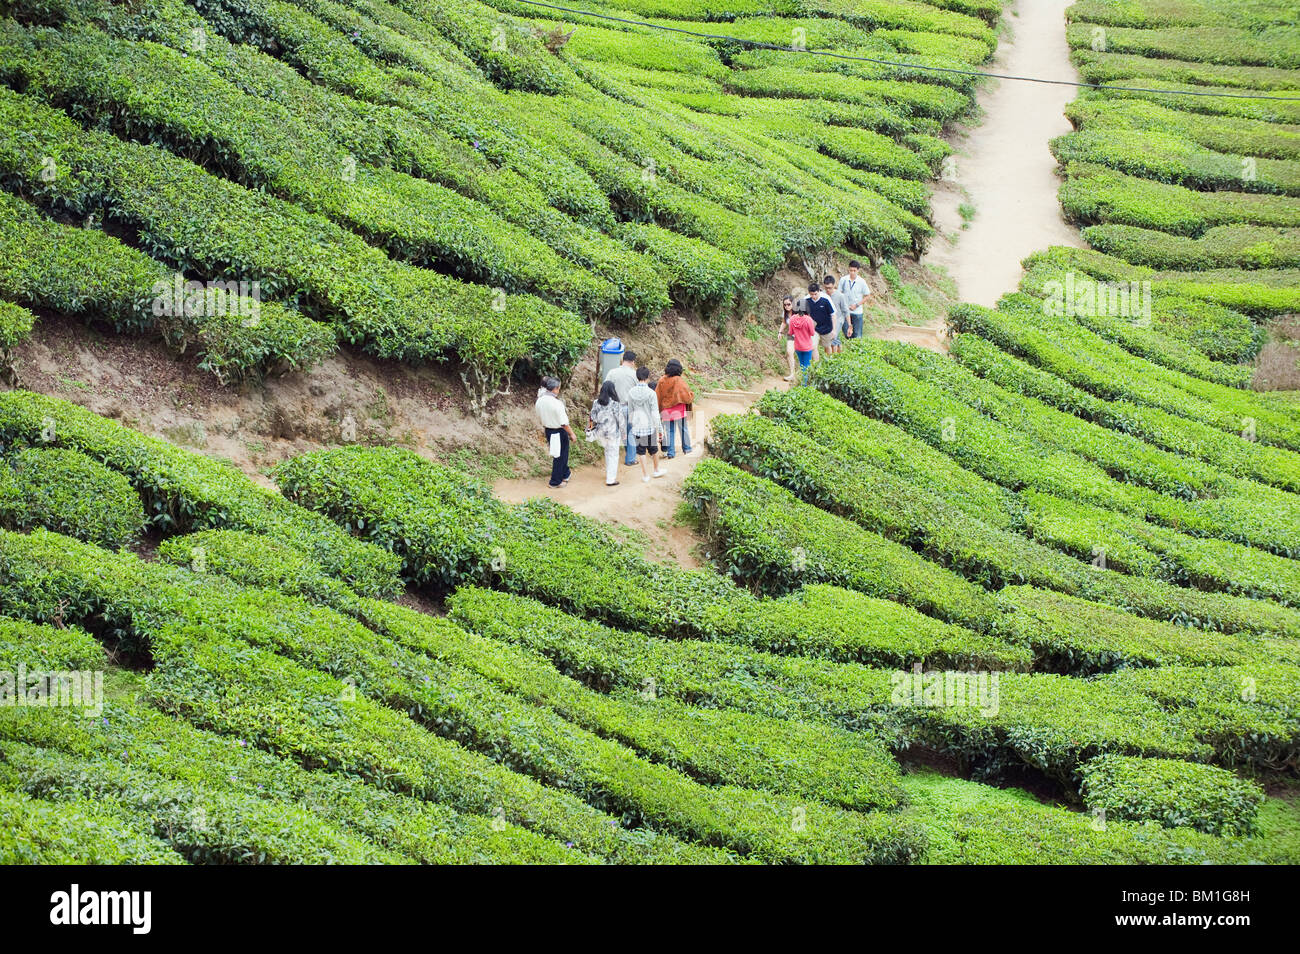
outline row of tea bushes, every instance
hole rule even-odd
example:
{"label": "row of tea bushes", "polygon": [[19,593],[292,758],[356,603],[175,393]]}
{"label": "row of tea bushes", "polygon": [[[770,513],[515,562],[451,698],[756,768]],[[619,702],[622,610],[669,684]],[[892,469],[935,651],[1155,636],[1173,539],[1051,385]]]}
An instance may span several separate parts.
{"label": "row of tea bushes", "polygon": [[[587,801],[643,820],[652,827],[770,861],[861,860],[904,860],[917,849],[907,830],[883,815],[843,811],[815,801],[728,784],[702,785],[677,770],[636,757],[631,750],[562,718],[553,708],[494,686],[492,680],[399,643],[327,609],[268,591],[235,587],[216,578],[142,563],[126,555],[114,557],[39,531],[28,537],[9,536],[3,543],[7,571],[3,604],[22,607],[30,617],[47,616],[54,601],[68,618],[80,618],[92,606],[138,643],[149,643],[163,681],[174,675],[189,686],[196,666],[174,658],[160,644],[186,643],[199,668],[232,655],[249,661],[274,654],[277,668],[302,666],[307,672],[330,673],[356,687],[353,694],[341,689],[342,707],[361,703],[424,726],[546,784],[579,794]],[[648,717],[639,728],[628,718],[622,727],[645,745],[672,745],[678,759],[729,759],[728,772],[771,773],[773,764],[741,757],[746,745],[728,741],[727,732],[744,736],[745,720],[715,721],[712,737],[703,733],[705,723],[682,720],[683,739],[673,740],[649,735],[660,720]],[[886,787],[874,796],[867,777],[885,764],[862,759],[831,757],[822,778],[834,787],[835,766],[857,776],[853,800],[888,798],[888,770],[880,782]],[[201,684],[206,694],[228,681],[207,670]],[[584,720],[617,718],[617,709],[602,714],[590,703]],[[807,812],[807,832],[789,823],[800,811]],[[539,686],[516,685],[535,694],[547,692]],[[765,749],[784,734],[773,731]],[[818,742],[835,744],[824,732]],[[762,726],[750,719],[751,734]]]}
{"label": "row of tea bushes", "polygon": [[[326,519],[265,490],[228,465],[136,431],[61,399],[18,390],[0,394],[0,444],[10,448],[56,448],[81,454],[124,476],[142,501],[149,526],[165,535],[210,527],[242,529],[274,536],[315,557],[329,572],[370,596],[392,596],[400,589],[400,558],[353,538]],[[106,486],[110,478],[96,478]]]}
{"label": "row of tea bushes", "polygon": [[[334,330],[273,302],[255,302],[229,291],[204,291],[201,297],[187,289],[176,295],[177,276],[159,262],[95,228],[81,228],[58,223],[15,195],[0,190],[0,295],[29,307],[46,309],[86,320],[105,322],[116,331],[128,334],[159,333],[175,351],[196,350],[200,366],[225,383],[282,370],[310,368],[335,349]],[[10,349],[31,331],[33,315],[6,302],[5,309],[14,315],[0,337],[0,347]],[[155,301],[171,306],[159,316]]]}

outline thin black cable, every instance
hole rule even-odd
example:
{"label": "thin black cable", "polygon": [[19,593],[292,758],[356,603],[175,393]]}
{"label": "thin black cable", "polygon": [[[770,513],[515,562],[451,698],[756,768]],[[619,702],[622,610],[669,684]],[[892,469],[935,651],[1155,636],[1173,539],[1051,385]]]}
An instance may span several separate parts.
{"label": "thin black cable", "polygon": [[820,56],[837,59],[869,63],[905,69],[914,69],[981,77],[1099,90],[1143,92],[1150,93],[1291,102],[1300,102],[1300,97],[1228,93],[1105,85],[1066,80],[1051,79],[901,62],[821,50],[811,50],[716,34],[706,33],[583,10],[536,0],[512,0],[518,3],[584,16],[701,38],[743,44],[753,48]]}

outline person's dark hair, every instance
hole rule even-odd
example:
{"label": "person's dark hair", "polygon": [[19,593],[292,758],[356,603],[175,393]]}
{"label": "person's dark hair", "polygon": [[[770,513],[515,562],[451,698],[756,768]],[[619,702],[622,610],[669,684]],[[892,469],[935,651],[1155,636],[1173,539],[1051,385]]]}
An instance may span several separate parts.
{"label": "person's dark hair", "polygon": [[636,363],[637,355],[634,351],[625,351],[623,356],[622,361],[626,363]]}
{"label": "person's dark hair", "polygon": [[683,371],[683,367],[681,363],[678,359],[670,359],[667,363],[665,367],[664,375],[669,377],[680,376]]}
{"label": "person's dark hair", "polygon": [[617,390],[613,381],[606,381],[602,386],[598,396],[598,401],[602,406],[606,406],[612,401],[617,402]]}
{"label": "person's dark hair", "polygon": [[831,275],[826,275],[823,279],[823,285],[832,285],[836,284],[835,278]]}
{"label": "person's dark hair", "polygon": [[787,295],[783,297],[782,304],[789,303],[793,306],[794,300],[792,295]]}
{"label": "person's dark hair", "polygon": [[849,261],[848,266],[850,269],[857,268],[861,269],[860,262],[855,259]]}
{"label": "person's dark hair", "polygon": [[642,365],[637,368],[636,375],[638,381],[647,381],[650,375],[650,369],[646,366]]}
{"label": "person's dark hair", "polygon": [[559,379],[552,376],[546,376],[541,379],[541,384],[544,389],[549,392],[553,392],[561,386],[561,383]]}
{"label": "person's dark hair", "polygon": [[808,291],[809,293],[821,291],[821,286],[815,282],[811,282],[808,286]]}

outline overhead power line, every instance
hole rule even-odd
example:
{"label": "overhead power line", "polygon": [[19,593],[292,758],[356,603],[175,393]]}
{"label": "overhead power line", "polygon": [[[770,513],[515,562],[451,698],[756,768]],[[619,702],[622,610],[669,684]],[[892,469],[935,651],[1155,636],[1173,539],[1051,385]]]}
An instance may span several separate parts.
{"label": "overhead power line", "polygon": [[518,3],[598,19],[699,38],[742,44],[751,48],[801,54],[908,69],[1052,85],[1066,86],[1107,91],[1124,91],[1162,94],[1292,102],[1300,102],[1300,97],[1293,97],[1251,93],[1232,93],[1106,85],[1068,80],[1033,77],[976,70],[909,63],[823,50],[814,50],[697,31],[584,10],[536,0],[513,0]]}

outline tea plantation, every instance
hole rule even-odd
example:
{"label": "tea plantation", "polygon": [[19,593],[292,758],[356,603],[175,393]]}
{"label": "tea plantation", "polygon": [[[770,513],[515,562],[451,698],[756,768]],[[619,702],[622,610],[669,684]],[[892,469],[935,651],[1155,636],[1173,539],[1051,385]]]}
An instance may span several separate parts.
{"label": "tea plantation", "polygon": [[[1090,248],[1044,248],[998,307],[955,306],[951,356],[869,339],[814,365],[810,386],[766,394],[749,414],[720,418],[682,496],[713,565],[695,570],[648,560],[617,531],[546,499],[510,505],[459,472],[400,447],[333,446],[283,462],[269,491],[231,467],[46,394],[0,392],[0,673],[103,672],[103,706],[0,705],[0,863],[1161,864],[1300,863],[1300,409],[1293,392],[1256,390],[1254,365],[1273,321],[1300,311],[1300,32],[1282,1],[1079,0],[1066,34],[1085,80],[1165,92],[1083,90],[1068,112],[1076,130],[1051,144],[1064,172],[1059,200]],[[605,21],[573,24],[517,0],[448,4],[430,0],[0,0],[0,347],[11,348],[52,312],[164,339],[226,382],[310,366],[338,348],[458,369],[477,405],[512,379],[569,371],[590,346],[592,320],[635,326],[673,304],[722,309],[791,257],[839,246],[886,258],[923,250],[931,235],[927,185],[950,150],[939,134],[973,107],[973,77],[916,67],[978,68],[996,49],[999,0],[598,0],[584,9],[718,36],[708,41]],[[152,307],[177,272],[195,281],[261,280],[258,316]],[[792,56],[735,42],[791,40],[896,64]],[[1150,313],[1114,315],[1095,303],[1120,289]]]}

